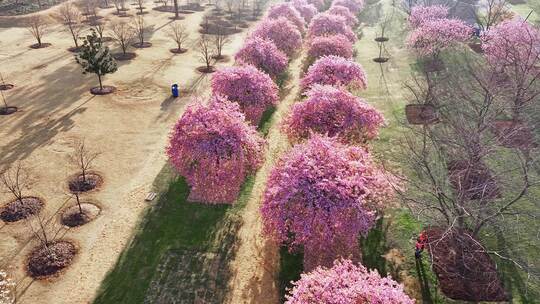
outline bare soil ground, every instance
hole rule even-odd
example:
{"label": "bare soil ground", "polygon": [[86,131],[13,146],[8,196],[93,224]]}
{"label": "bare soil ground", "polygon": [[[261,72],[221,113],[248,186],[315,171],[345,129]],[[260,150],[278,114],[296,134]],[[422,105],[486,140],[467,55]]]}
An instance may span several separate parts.
{"label": "bare soil ground", "polygon": [[[24,223],[0,223],[0,266],[12,265],[17,283],[18,303],[87,303],[91,301],[100,283],[128,241],[146,205],[144,199],[154,179],[166,161],[164,151],[170,128],[191,101],[185,93],[206,94],[209,78],[195,70],[200,64],[193,42],[187,43],[188,52],[178,55],[168,52],[175,45],[162,31],[170,21],[170,14],[149,10],[144,19],[151,29],[148,40],[154,45],[150,48],[132,50],[138,54],[134,60],[119,63],[119,72],[105,77],[105,83],[119,88],[114,94],[99,96],[90,95],[89,89],[97,84],[95,75],[84,75],[67,49],[72,46],[71,36],[59,25],[53,26],[43,39],[52,46],[42,49],[27,48],[35,42],[26,29],[20,27],[25,17],[0,17],[0,49],[1,70],[7,82],[15,84],[15,88],[4,92],[10,104],[19,108],[17,113],[7,116],[0,116],[0,169],[20,160],[30,168],[33,178],[29,195],[43,197],[47,203],[42,215],[46,215],[50,226],[58,225],[61,211],[75,203],[67,200],[67,179],[78,171],[69,164],[69,155],[75,148],[74,141],[83,138],[92,148],[102,153],[95,163],[95,169],[104,179],[99,190],[83,195],[81,199],[96,202],[102,208],[101,213],[95,220],[75,229],[62,228],[60,236],[74,241],[80,249],[71,266],[60,277],[45,281],[36,281],[27,276],[24,267],[26,257],[37,243],[31,239],[31,232]],[[186,16],[181,22],[190,30],[192,40],[199,36],[198,31],[204,12],[197,12]],[[232,54],[240,47],[245,35],[245,31],[232,37],[232,43],[224,49],[224,54]],[[171,83],[179,83],[183,97],[176,99],[170,97]],[[112,8],[99,11],[108,20],[118,20]],[[11,199],[2,193],[0,200],[2,206]],[[58,8],[53,8],[40,14],[49,14]],[[149,1],[147,7],[155,5]]]}

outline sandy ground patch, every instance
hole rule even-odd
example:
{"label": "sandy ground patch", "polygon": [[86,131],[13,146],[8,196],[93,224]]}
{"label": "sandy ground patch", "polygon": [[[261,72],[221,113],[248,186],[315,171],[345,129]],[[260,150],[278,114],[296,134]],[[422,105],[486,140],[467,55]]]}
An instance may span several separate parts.
{"label": "sandy ground patch", "polygon": [[[95,75],[82,75],[81,69],[67,50],[72,44],[71,36],[59,25],[53,27],[43,40],[53,45],[49,48],[34,50],[27,47],[35,42],[25,28],[17,27],[21,18],[0,18],[0,58],[2,62],[0,69],[7,81],[17,86],[5,94],[11,105],[19,107],[20,111],[13,115],[0,117],[0,169],[20,160],[29,168],[33,178],[29,194],[43,197],[46,205],[43,215],[47,215],[50,227],[58,226],[60,210],[76,203],[67,199],[66,179],[77,171],[69,164],[68,156],[74,149],[73,140],[84,138],[88,146],[103,153],[96,161],[95,168],[105,179],[101,190],[84,195],[82,199],[97,202],[102,209],[100,216],[86,225],[71,230],[62,228],[61,236],[76,242],[81,249],[73,264],[61,277],[47,281],[35,281],[26,276],[24,270],[25,257],[36,243],[30,239],[31,233],[23,223],[5,224],[0,222],[0,265],[11,265],[16,278],[19,303],[87,303],[91,301],[100,283],[128,241],[146,204],[143,199],[151,188],[152,182],[166,161],[164,152],[170,128],[191,101],[188,97],[170,98],[170,84],[179,83],[182,89],[189,85],[196,94],[207,94],[209,78],[194,71],[200,64],[192,41],[185,46],[191,50],[178,56],[169,52],[174,45],[161,30],[170,22],[171,14],[150,10],[155,4],[148,0],[145,19],[155,32],[148,37],[153,44],[152,48],[132,50],[138,54],[136,59],[126,62],[119,62],[119,72],[105,77],[105,84],[118,86],[117,93],[105,96],[92,96],[88,89],[98,83]],[[196,39],[203,12],[186,15],[182,21],[190,30],[192,39]],[[240,47],[245,37],[245,32],[233,36],[232,44],[226,47],[224,54],[232,54]],[[117,19],[112,14],[114,8],[100,11],[107,19]],[[1,193],[0,204],[8,203],[10,197]],[[53,9],[42,13],[48,15]]]}

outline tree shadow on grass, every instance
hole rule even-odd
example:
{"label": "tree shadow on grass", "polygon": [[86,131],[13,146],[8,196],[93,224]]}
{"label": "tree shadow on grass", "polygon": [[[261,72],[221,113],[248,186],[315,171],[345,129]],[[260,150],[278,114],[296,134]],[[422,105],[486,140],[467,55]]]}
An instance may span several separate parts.
{"label": "tree shadow on grass", "polygon": [[[254,177],[248,178],[244,184],[241,194],[234,206],[226,205],[211,205],[187,202],[189,187],[184,178],[172,179],[167,172],[157,178],[158,183],[170,182],[164,194],[160,196],[156,205],[149,209],[140,224],[131,243],[125,248],[114,268],[103,281],[94,303],[169,303],[173,299],[190,302],[203,300],[207,303],[220,303],[225,294],[231,273],[228,261],[235,257],[237,244],[236,233],[241,224],[237,213],[245,204],[253,187]],[[167,166],[162,171],[173,171]]]}

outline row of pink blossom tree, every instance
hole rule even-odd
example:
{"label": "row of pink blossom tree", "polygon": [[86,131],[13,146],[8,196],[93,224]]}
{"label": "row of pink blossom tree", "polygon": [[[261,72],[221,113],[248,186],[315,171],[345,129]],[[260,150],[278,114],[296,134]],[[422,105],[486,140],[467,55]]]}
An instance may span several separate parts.
{"label": "row of pink blossom tree", "polygon": [[[263,160],[265,141],[256,130],[265,111],[277,105],[279,101],[279,89],[275,82],[286,70],[289,59],[302,45],[302,34],[305,30],[305,21],[299,12],[289,3],[272,6],[267,17],[262,20],[235,56],[237,65],[233,67],[223,68],[214,73],[211,81],[212,97],[208,100],[196,99],[197,105],[189,107],[174,127],[167,150],[170,161],[175,168],[186,180],[190,188],[189,201],[213,204],[232,204],[237,198],[245,179],[259,168]],[[314,8],[311,4],[298,2],[297,6],[307,7],[306,11]]]}
{"label": "row of pink blossom tree", "polygon": [[[367,76],[362,66],[352,60],[354,43],[357,39],[353,29],[358,23],[355,16],[364,5],[361,0],[335,0],[328,11],[310,17],[306,32],[305,44],[309,62],[313,62],[305,74],[300,84],[305,99],[293,105],[291,112],[283,121],[283,130],[295,146],[278,160],[269,177],[261,206],[264,233],[273,240],[293,252],[304,252],[304,273],[286,298],[288,304],[327,303],[413,303],[399,284],[389,278],[383,278],[375,271],[368,272],[360,263],[361,257],[358,239],[360,235],[366,235],[373,226],[380,212],[393,198],[392,179],[374,160],[369,152],[368,141],[377,137],[379,129],[385,121],[382,114],[361,98],[350,93],[347,89],[362,90],[367,87]],[[275,10],[286,12],[289,19],[297,19],[290,10],[309,3],[303,1],[295,1],[286,8],[287,4],[280,4]],[[261,35],[267,33],[257,28],[256,33]],[[275,36],[262,36],[274,41]],[[296,26],[301,34],[303,28]],[[321,10],[325,4],[316,7]]]}
{"label": "row of pink blossom tree", "polygon": [[[265,141],[256,130],[263,112],[279,103],[277,81],[287,69],[288,62],[303,46],[303,35],[307,37],[306,46],[314,62],[300,83],[306,99],[294,106],[290,116],[285,120],[283,128],[292,142],[299,143],[281,158],[270,174],[261,209],[265,233],[274,240],[290,249],[304,251],[305,271],[317,270],[299,280],[288,299],[288,303],[338,303],[331,296],[325,297],[310,280],[334,280],[336,273],[346,275],[340,285],[337,280],[327,295],[336,294],[344,301],[352,302],[376,299],[395,301],[387,303],[411,303],[400,286],[390,279],[382,278],[375,272],[368,272],[363,266],[352,264],[360,262],[358,237],[367,233],[373,226],[380,211],[393,196],[390,179],[371,157],[367,142],[376,137],[383,120],[382,114],[361,99],[350,93],[347,89],[366,89],[367,78],[363,68],[352,60],[353,44],[357,39],[353,29],[358,22],[351,19],[363,6],[362,0],[335,0],[328,12],[315,13],[313,9],[322,10],[327,6],[324,0],[301,1],[272,5],[266,18],[259,23],[235,57],[237,66],[216,71],[211,81],[212,95],[209,101],[198,100],[198,104],[187,109],[174,128],[167,151],[170,161],[191,187],[189,200],[214,204],[231,203],[235,201],[246,178],[260,167],[264,157]],[[353,259],[335,262],[339,258]]]}

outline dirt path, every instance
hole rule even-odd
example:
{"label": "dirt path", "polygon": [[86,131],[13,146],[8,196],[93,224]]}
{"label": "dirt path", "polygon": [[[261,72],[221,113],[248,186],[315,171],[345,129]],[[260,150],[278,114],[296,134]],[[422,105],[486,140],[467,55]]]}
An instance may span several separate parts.
{"label": "dirt path", "polygon": [[[43,197],[47,203],[43,215],[50,219],[50,228],[58,227],[58,211],[74,202],[67,202],[65,179],[77,170],[69,165],[68,156],[73,150],[73,140],[83,138],[91,148],[102,153],[95,163],[95,169],[103,175],[105,182],[101,190],[84,196],[101,206],[102,213],[96,220],[82,227],[63,231],[61,235],[79,245],[80,252],[73,265],[58,278],[47,281],[36,281],[26,276],[24,269],[25,257],[36,243],[30,237],[32,232],[22,223],[0,224],[0,265],[10,265],[17,282],[18,303],[90,303],[105,274],[115,263],[147,206],[144,199],[158,173],[166,161],[164,150],[171,126],[191,102],[189,97],[174,99],[169,98],[169,84],[177,82],[184,88],[192,85],[196,94],[207,94],[208,78],[194,71],[200,64],[197,53],[192,50],[185,54],[175,56],[167,50],[175,45],[161,31],[170,21],[169,14],[152,11],[150,1],[146,4],[150,13],[144,16],[153,32],[150,38],[153,48],[135,50],[137,57],[132,61],[119,63],[119,72],[105,77],[105,83],[118,86],[118,92],[108,96],[91,96],[87,90],[97,82],[94,75],[82,75],[80,68],[66,50],[72,43],[70,36],[59,26],[54,26],[44,39],[53,46],[39,50],[31,50],[27,47],[34,42],[26,29],[10,26],[0,29],[0,58],[4,64],[0,68],[7,81],[17,86],[5,94],[12,105],[22,110],[14,115],[0,117],[0,169],[22,160],[32,174],[31,194]],[[188,14],[183,22],[192,33],[190,38],[195,40],[203,13]],[[233,42],[223,51],[228,55],[232,54],[242,45],[246,31],[233,37]],[[110,15],[114,9],[100,12],[109,19],[117,19]],[[8,202],[10,198],[0,193],[0,205]],[[233,64],[231,60],[220,65]],[[195,46],[192,41],[187,48]]]}
{"label": "dirt path", "polygon": [[280,130],[282,122],[297,99],[300,92],[299,86],[301,69],[303,61],[303,55],[291,62],[289,68],[290,78],[282,93],[283,97],[272,118],[272,125],[267,136],[268,146],[265,162],[257,174],[252,195],[245,208],[242,215],[243,225],[239,232],[240,245],[235,260],[231,262],[233,272],[228,303],[273,303],[279,303],[279,292],[277,276],[279,269],[279,258],[278,247],[261,235],[262,225],[259,209],[269,174],[274,165],[281,155],[291,147],[287,138]]}

